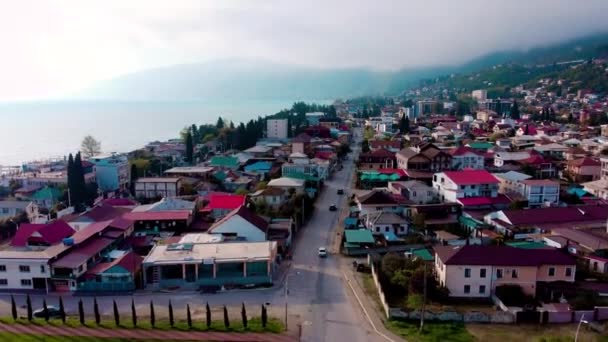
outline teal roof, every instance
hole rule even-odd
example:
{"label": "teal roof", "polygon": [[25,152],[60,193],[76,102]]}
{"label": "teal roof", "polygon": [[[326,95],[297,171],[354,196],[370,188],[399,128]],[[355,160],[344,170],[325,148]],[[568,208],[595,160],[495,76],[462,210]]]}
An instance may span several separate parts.
{"label": "teal roof", "polygon": [[212,166],[227,167],[237,167],[239,166],[239,162],[237,158],[236,157],[226,156],[213,156],[210,162],[211,167]]}
{"label": "teal roof", "polygon": [[47,186],[35,192],[32,197],[35,200],[43,200],[52,199],[57,200],[61,195],[62,194],[60,190],[52,187]]}
{"label": "teal roof", "polygon": [[575,195],[580,198],[586,196],[590,194],[582,188],[574,187],[573,187],[569,189],[568,188],[567,193],[571,195]]}
{"label": "teal roof", "polygon": [[344,222],[345,226],[355,226],[357,223],[357,218],[351,217],[347,217]]}
{"label": "teal roof", "polygon": [[375,241],[372,234],[370,230],[364,229],[359,229],[357,230],[346,230],[344,231],[346,242],[350,244],[365,243],[374,243]]}
{"label": "teal roof", "polygon": [[475,149],[488,149],[493,147],[495,146],[491,143],[487,142],[473,142],[468,144],[469,147]]}
{"label": "teal roof", "polygon": [[458,219],[459,223],[471,228],[478,228],[478,226],[483,225],[483,222],[481,222],[473,218],[465,216],[460,216]]}
{"label": "teal roof", "polygon": [[260,161],[253,164],[249,165],[244,168],[246,172],[247,171],[267,171],[271,169],[272,167],[272,162]]}
{"label": "teal roof", "polygon": [[412,255],[413,255],[425,261],[432,261],[434,260],[434,256],[430,253],[428,249],[424,248],[420,249],[417,249],[412,251]]}
{"label": "teal roof", "polygon": [[547,245],[544,244],[540,242],[526,241],[515,241],[513,242],[507,242],[506,245],[517,248],[526,249],[536,249],[547,248]]}

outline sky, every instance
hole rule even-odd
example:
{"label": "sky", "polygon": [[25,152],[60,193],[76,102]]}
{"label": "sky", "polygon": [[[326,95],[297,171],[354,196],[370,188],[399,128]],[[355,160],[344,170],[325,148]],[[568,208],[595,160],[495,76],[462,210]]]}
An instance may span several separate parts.
{"label": "sky", "polygon": [[184,63],[197,63],[227,59],[261,60],[326,68],[365,67],[377,70],[391,70],[399,68],[463,63],[472,58],[498,50],[521,49],[553,43],[591,33],[608,31],[608,0],[531,0],[527,1],[485,0],[436,1],[432,0],[330,0],[285,1],[281,0],[219,1],[93,0],[0,0],[0,101],[28,100],[55,97],[85,88],[99,81],[146,69]]}

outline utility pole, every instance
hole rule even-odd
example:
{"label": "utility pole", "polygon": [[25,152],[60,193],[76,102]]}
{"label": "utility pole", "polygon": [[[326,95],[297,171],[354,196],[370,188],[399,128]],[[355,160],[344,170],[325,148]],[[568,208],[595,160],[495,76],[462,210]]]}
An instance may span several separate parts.
{"label": "utility pole", "polygon": [[424,317],[425,309],[427,294],[427,265],[425,261],[424,265],[424,269],[423,290],[423,299],[421,312],[420,325],[420,331],[424,330],[423,329],[424,323]]}

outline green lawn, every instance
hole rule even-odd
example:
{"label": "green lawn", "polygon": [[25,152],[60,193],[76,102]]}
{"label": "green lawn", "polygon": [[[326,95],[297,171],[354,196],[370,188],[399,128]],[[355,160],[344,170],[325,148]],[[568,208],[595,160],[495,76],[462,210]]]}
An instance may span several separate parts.
{"label": "green lawn", "polygon": [[[190,330],[185,320],[176,320],[173,328],[166,319],[161,320],[157,319],[153,329],[148,318],[142,317],[138,319],[137,326],[138,329],[174,330],[185,331],[191,330],[196,331],[211,331],[234,332],[256,332],[279,333],[284,332],[284,326],[282,322],[273,318],[269,318],[266,327],[262,327],[261,320],[258,316],[248,320],[248,328],[244,328],[241,320],[231,319],[229,328],[225,327],[223,320],[214,320],[209,328],[206,325],[205,321],[194,320],[192,328]],[[19,319],[15,322],[12,318],[2,317],[0,322],[10,324],[26,324],[62,326],[65,325],[58,319],[51,319],[48,323],[41,319],[34,319],[31,323],[24,319]],[[122,317],[120,326],[117,328],[113,319],[103,319],[99,327],[107,329],[115,329],[119,328],[130,329],[134,329],[131,318]],[[82,327],[77,317],[68,317],[65,324],[66,326],[75,327]],[[91,319],[85,322],[87,327],[93,328],[98,327]]]}
{"label": "green lawn", "polygon": [[[22,334],[16,335],[8,333],[0,332],[0,341],[7,342],[128,342],[133,341],[132,339],[114,338],[83,337],[69,336],[46,336],[36,335]],[[137,340],[137,342],[157,342],[160,340],[145,340]],[[168,340],[164,340],[161,342],[173,342]]]}
{"label": "green lawn", "polygon": [[419,329],[419,322],[390,320],[384,325],[392,332],[399,336],[403,337],[409,341],[416,342],[438,342],[442,341],[459,342],[469,342],[474,341],[474,337],[466,330],[464,324],[458,323],[444,323],[426,322],[422,333]]}

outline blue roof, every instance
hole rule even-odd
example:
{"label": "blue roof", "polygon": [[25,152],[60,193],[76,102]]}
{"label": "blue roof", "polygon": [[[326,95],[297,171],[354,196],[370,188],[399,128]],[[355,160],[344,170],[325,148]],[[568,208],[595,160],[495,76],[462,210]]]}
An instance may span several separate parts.
{"label": "blue roof", "polygon": [[357,225],[357,218],[351,217],[347,217],[344,222],[345,226],[353,226]]}
{"label": "blue roof", "polygon": [[259,161],[255,163],[254,164],[248,165],[244,168],[246,172],[247,171],[267,171],[271,169],[272,168],[272,164],[271,162],[263,161]]}
{"label": "blue roof", "polygon": [[588,192],[583,189],[584,188],[573,187],[569,189],[568,188],[567,193],[571,195],[575,195],[579,197],[579,198],[588,195]]}
{"label": "blue roof", "polygon": [[387,241],[399,241],[400,239],[393,233],[395,232],[388,232],[384,233],[384,236]]}

